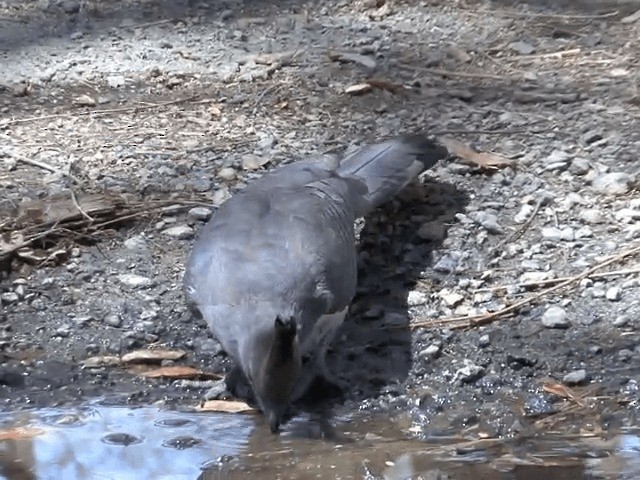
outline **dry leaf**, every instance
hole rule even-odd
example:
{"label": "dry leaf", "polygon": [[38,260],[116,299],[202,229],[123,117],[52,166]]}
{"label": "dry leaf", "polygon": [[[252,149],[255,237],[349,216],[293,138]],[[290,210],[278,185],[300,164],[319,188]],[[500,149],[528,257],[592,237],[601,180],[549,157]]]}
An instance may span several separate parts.
{"label": "dry leaf", "polygon": [[191,366],[168,366],[140,372],[140,375],[149,378],[161,378],[184,379],[211,379],[216,380],[224,378],[220,375],[203,371]]}
{"label": "dry leaf", "polygon": [[275,105],[275,108],[279,110],[282,110],[287,109],[289,104],[288,101],[283,101]]}
{"label": "dry leaf", "polygon": [[131,363],[159,363],[164,360],[178,360],[186,355],[186,351],[163,349],[142,349],[127,353],[122,356],[122,363],[130,364]]}
{"label": "dry leaf", "polygon": [[210,400],[205,402],[198,407],[198,411],[220,412],[229,413],[255,413],[256,409],[253,408],[246,403],[241,401],[235,400],[225,401],[227,400]]}
{"label": "dry leaf", "polygon": [[27,440],[39,435],[43,434],[45,430],[36,428],[22,427],[18,427],[5,430],[0,430],[0,441],[11,440]]}
{"label": "dry leaf", "polygon": [[556,383],[547,382],[542,385],[543,390],[547,392],[557,396],[561,398],[569,399],[573,401],[579,405],[582,405],[580,398],[568,387],[562,384]]}
{"label": "dry leaf", "polygon": [[88,358],[81,362],[82,366],[86,368],[99,368],[101,367],[119,365],[121,361],[120,357],[117,356],[107,355],[102,356],[96,356]]}
{"label": "dry leaf", "polygon": [[467,145],[450,138],[442,137],[437,140],[448,149],[452,153],[467,163],[483,168],[501,168],[512,165],[512,160],[497,154],[486,152],[477,152]]}

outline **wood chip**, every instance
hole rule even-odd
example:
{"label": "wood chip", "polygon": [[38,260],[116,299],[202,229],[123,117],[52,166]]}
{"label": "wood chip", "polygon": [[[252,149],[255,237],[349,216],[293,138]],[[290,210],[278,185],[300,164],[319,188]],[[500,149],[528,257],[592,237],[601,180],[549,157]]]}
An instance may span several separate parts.
{"label": "wood chip", "polygon": [[388,91],[394,94],[402,93],[409,89],[402,85],[380,79],[370,79],[365,82],[349,86],[345,89],[345,93],[352,95],[360,95],[368,93],[375,89]]}
{"label": "wood chip", "polygon": [[458,157],[466,163],[483,168],[492,169],[502,168],[512,165],[513,162],[507,158],[497,154],[486,152],[477,152],[469,146],[458,141],[447,137],[441,137],[437,139],[443,145],[452,153]]}
{"label": "wood chip", "polygon": [[21,427],[17,427],[4,430],[0,430],[0,441],[11,440],[28,440],[45,433],[45,430],[37,428]]}
{"label": "wood chip", "polygon": [[140,375],[147,378],[160,378],[183,379],[218,380],[223,378],[223,376],[214,373],[206,372],[191,366],[175,365],[177,366],[167,366],[139,372]]}
{"label": "wood chip", "polygon": [[209,400],[200,405],[197,409],[199,411],[232,413],[255,413],[258,411],[242,401],[234,400],[227,401],[225,400]]}
{"label": "wood chip", "polygon": [[127,353],[122,356],[122,363],[126,364],[139,363],[159,363],[164,360],[177,360],[185,356],[186,352],[181,350],[159,349],[142,349]]}

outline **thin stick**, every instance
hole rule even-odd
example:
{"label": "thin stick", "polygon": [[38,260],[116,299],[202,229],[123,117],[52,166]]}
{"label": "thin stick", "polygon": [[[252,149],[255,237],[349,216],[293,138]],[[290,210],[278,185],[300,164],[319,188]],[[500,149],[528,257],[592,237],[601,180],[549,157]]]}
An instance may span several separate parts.
{"label": "thin stick", "polygon": [[56,173],[64,176],[72,180],[75,184],[80,184],[79,180],[69,173],[63,171],[46,163],[28,158],[11,151],[12,150],[5,149],[0,152],[11,157],[20,162],[43,169],[53,173]]}
{"label": "thin stick", "polygon": [[82,116],[96,115],[97,116],[114,114],[119,113],[134,112],[183,103],[197,98],[197,94],[189,97],[155,104],[132,106],[134,107],[127,107],[110,109],[86,111],[66,114],[54,114],[10,120],[4,122],[0,122],[2,126],[18,124],[41,120],[47,120],[61,118],[72,118]]}
{"label": "thin stick", "polygon": [[575,276],[567,278],[559,284],[549,288],[495,312],[485,314],[457,317],[453,317],[431,320],[423,320],[410,324],[411,329],[416,328],[451,325],[450,328],[467,328],[485,325],[504,315],[515,311],[526,305],[533,303],[537,299],[554,292],[590,276],[598,270],[623,259],[630,256],[640,253],[640,245],[612,257],[594,266]]}
{"label": "thin stick", "polygon": [[493,253],[500,251],[505,244],[509,242],[515,238],[520,236],[530,225],[537,214],[544,200],[541,197],[536,203],[533,211],[523,224],[518,227],[515,231],[508,235],[501,241],[498,244],[494,249]]}
{"label": "thin stick", "polygon": [[496,80],[513,80],[513,77],[493,75],[488,74],[476,73],[460,72],[456,72],[442,69],[430,68],[422,69],[421,71],[449,77],[472,78],[478,78]]}
{"label": "thin stick", "polygon": [[519,129],[507,129],[485,130],[472,130],[462,129],[442,130],[430,131],[429,133],[433,135],[467,134],[471,135],[474,134],[499,135],[514,134],[526,133],[529,134],[538,134],[547,133],[551,131],[551,129],[544,129],[534,130],[523,128]]}
{"label": "thin stick", "polygon": [[493,15],[501,15],[511,17],[545,18],[558,19],[589,20],[598,19],[604,19],[616,16],[620,13],[618,10],[602,14],[588,15],[577,15],[559,14],[537,13],[529,13],[504,10],[479,10],[478,13]]}
{"label": "thin stick", "polygon": [[[473,293],[490,292],[501,290],[505,290],[513,288],[528,288],[554,284],[568,280],[574,277],[557,277],[559,278],[548,279],[537,281],[517,283],[515,284],[498,286],[474,290]],[[595,273],[587,277],[593,279],[610,277],[611,276],[622,276],[636,274],[640,273],[640,268],[635,268],[631,269],[618,270],[607,272]]]}
{"label": "thin stick", "polygon": [[84,218],[85,218],[89,221],[92,222],[95,220],[90,215],[86,213],[79,204],[77,200],[76,196],[73,190],[71,188],[70,190],[71,198],[74,205]]}
{"label": "thin stick", "polygon": [[517,61],[533,59],[542,59],[546,58],[557,57],[561,58],[567,55],[574,55],[580,53],[582,50],[578,48],[567,50],[542,54],[519,55],[511,57],[508,57],[508,60],[515,60]]}

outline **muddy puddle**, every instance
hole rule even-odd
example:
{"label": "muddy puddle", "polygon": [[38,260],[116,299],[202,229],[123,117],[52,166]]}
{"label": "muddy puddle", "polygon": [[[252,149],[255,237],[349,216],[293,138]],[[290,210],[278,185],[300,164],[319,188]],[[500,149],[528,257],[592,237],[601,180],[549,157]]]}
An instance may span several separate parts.
{"label": "muddy puddle", "polygon": [[135,409],[97,406],[77,409],[49,409],[0,415],[0,480],[46,479],[155,480],[256,478],[309,479],[339,478],[344,479],[511,479],[515,480],[634,479],[640,478],[640,438],[637,432],[622,432],[611,438],[589,436],[500,439],[481,439],[470,437],[441,437],[419,440],[410,438],[402,421],[391,421],[382,418],[351,416],[334,419],[331,424],[311,417],[295,418],[280,436],[271,435],[256,415],[197,413],[160,410],[148,407]]}

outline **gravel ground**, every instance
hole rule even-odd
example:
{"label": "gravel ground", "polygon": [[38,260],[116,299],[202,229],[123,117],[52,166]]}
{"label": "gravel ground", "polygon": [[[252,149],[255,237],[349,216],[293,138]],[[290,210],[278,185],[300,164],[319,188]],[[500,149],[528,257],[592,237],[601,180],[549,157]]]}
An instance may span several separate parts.
{"label": "gravel ground", "polygon": [[87,198],[102,198],[114,215],[92,230],[69,225],[48,241],[3,256],[0,324],[0,409],[68,404],[103,395],[111,403],[195,404],[207,387],[206,382],[149,380],[116,367],[86,368],[81,363],[90,356],[120,354],[148,346],[185,350],[186,357],[175,362],[222,374],[230,365],[203,323],[188,313],[181,291],[182,268],[195,231],[215,207],[252,179],[280,163],[418,129],[450,137],[483,152],[493,152],[511,160],[507,168],[485,169],[458,161],[439,165],[399,198],[366,220],[361,235],[361,287],[342,335],[329,359],[353,387],[341,409],[405,412],[413,419],[407,429],[418,435],[471,429],[486,437],[539,430],[599,431],[635,423],[640,409],[640,254],[639,144],[640,2],[581,2],[553,9],[536,2],[395,1],[313,2],[10,1],[0,1],[0,171],[2,249],[6,252],[53,216],[54,206],[80,206],[89,217]]}

